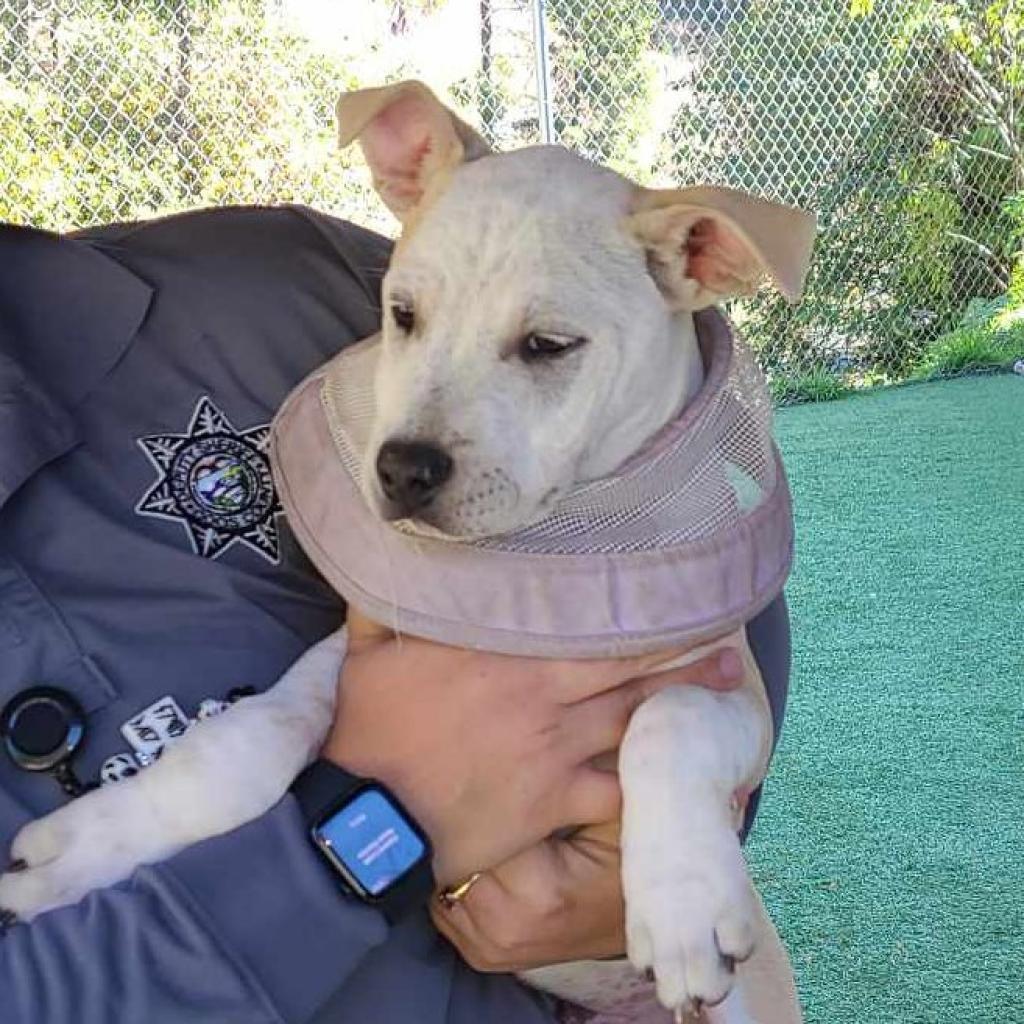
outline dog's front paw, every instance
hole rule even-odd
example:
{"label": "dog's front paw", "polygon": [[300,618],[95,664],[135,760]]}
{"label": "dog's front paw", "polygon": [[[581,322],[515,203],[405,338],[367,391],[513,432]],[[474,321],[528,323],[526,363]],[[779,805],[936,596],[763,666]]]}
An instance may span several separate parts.
{"label": "dog's front paw", "polygon": [[136,867],[151,860],[155,851],[153,834],[130,779],[116,785],[89,793],[51,814],[28,824],[17,835],[11,847],[9,865],[0,877],[0,921],[7,928],[16,921],[26,922],[43,912],[76,903],[92,890],[111,885],[128,877]]}
{"label": "dog's front paw", "polygon": [[725,831],[716,842],[705,837],[660,835],[638,849],[624,850],[624,877],[627,911],[627,936],[629,959],[640,971],[653,969],[659,1000],[681,1019],[724,1000],[733,985],[736,963],[746,960],[753,952],[756,908],[740,847],[734,834]]}

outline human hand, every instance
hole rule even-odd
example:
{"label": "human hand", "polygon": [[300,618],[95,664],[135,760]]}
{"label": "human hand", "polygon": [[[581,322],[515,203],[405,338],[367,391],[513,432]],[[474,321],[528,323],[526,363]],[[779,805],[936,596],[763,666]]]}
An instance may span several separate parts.
{"label": "human hand", "polygon": [[[586,826],[565,837],[550,837],[491,870],[480,874],[457,901],[448,901],[441,897],[431,902],[430,912],[437,930],[451,942],[469,966],[484,973],[515,973],[556,964],[626,955],[625,908],[622,884],[620,839],[621,821]],[[744,807],[748,794],[736,793],[737,806]]]}
{"label": "human hand", "polygon": [[616,819],[622,799],[615,775],[595,768],[591,759],[618,747],[632,712],[648,697],[669,684],[692,683],[724,689],[739,685],[742,668],[737,652],[719,652],[691,665],[658,674],[655,670],[682,650],[626,659],[562,661],[512,657],[464,650],[410,637],[396,638],[350,610],[348,655],[342,672],[336,720],[323,754],[353,772],[377,778],[393,789],[430,836],[435,849],[435,875],[441,887],[506,861],[563,828]]}
{"label": "human hand", "polygon": [[618,822],[583,827],[567,838],[549,838],[480,876],[457,902],[432,901],[431,915],[438,930],[455,946],[468,965],[481,972],[513,973],[553,964],[621,955],[626,950],[625,913],[622,889]]}

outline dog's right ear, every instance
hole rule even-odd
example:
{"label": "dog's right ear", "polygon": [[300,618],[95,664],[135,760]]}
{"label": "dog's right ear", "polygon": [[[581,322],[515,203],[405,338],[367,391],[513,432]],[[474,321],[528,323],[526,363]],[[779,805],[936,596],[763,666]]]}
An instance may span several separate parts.
{"label": "dog's right ear", "polygon": [[343,148],[358,139],[372,172],[374,185],[385,203],[398,218],[404,221],[432,195],[436,193],[459,164],[488,154],[491,150],[480,136],[443,105],[425,84],[415,81],[406,81],[394,85],[351,92],[341,95],[336,108],[340,143]]}

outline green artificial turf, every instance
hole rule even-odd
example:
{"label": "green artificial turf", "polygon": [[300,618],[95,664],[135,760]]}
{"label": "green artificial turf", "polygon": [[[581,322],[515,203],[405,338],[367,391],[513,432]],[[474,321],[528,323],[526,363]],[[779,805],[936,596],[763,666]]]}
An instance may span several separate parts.
{"label": "green artificial turf", "polygon": [[754,874],[792,954],[808,1024],[912,1024],[917,1023],[1024,1024],[1024,377],[1004,375],[931,383],[778,411],[777,430],[793,489],[797,524],[797,564],[788,590],[794,633],[794,672],[787,720],[749,852]]}

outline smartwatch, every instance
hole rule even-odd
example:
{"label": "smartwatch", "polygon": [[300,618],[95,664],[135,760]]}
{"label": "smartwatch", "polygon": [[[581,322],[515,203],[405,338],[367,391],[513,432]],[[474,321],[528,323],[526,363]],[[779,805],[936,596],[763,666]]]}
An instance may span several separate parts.
{"label": "smartwatch", "polygon": [[349,896],[380,910],[392,925],[413,910],[426,905],[435,887],[432,865],[433,851],[428,837],[395,796],[380,782],[350,774],[332,761],[318,760],[305,769],[292,785],[313,844]]}

